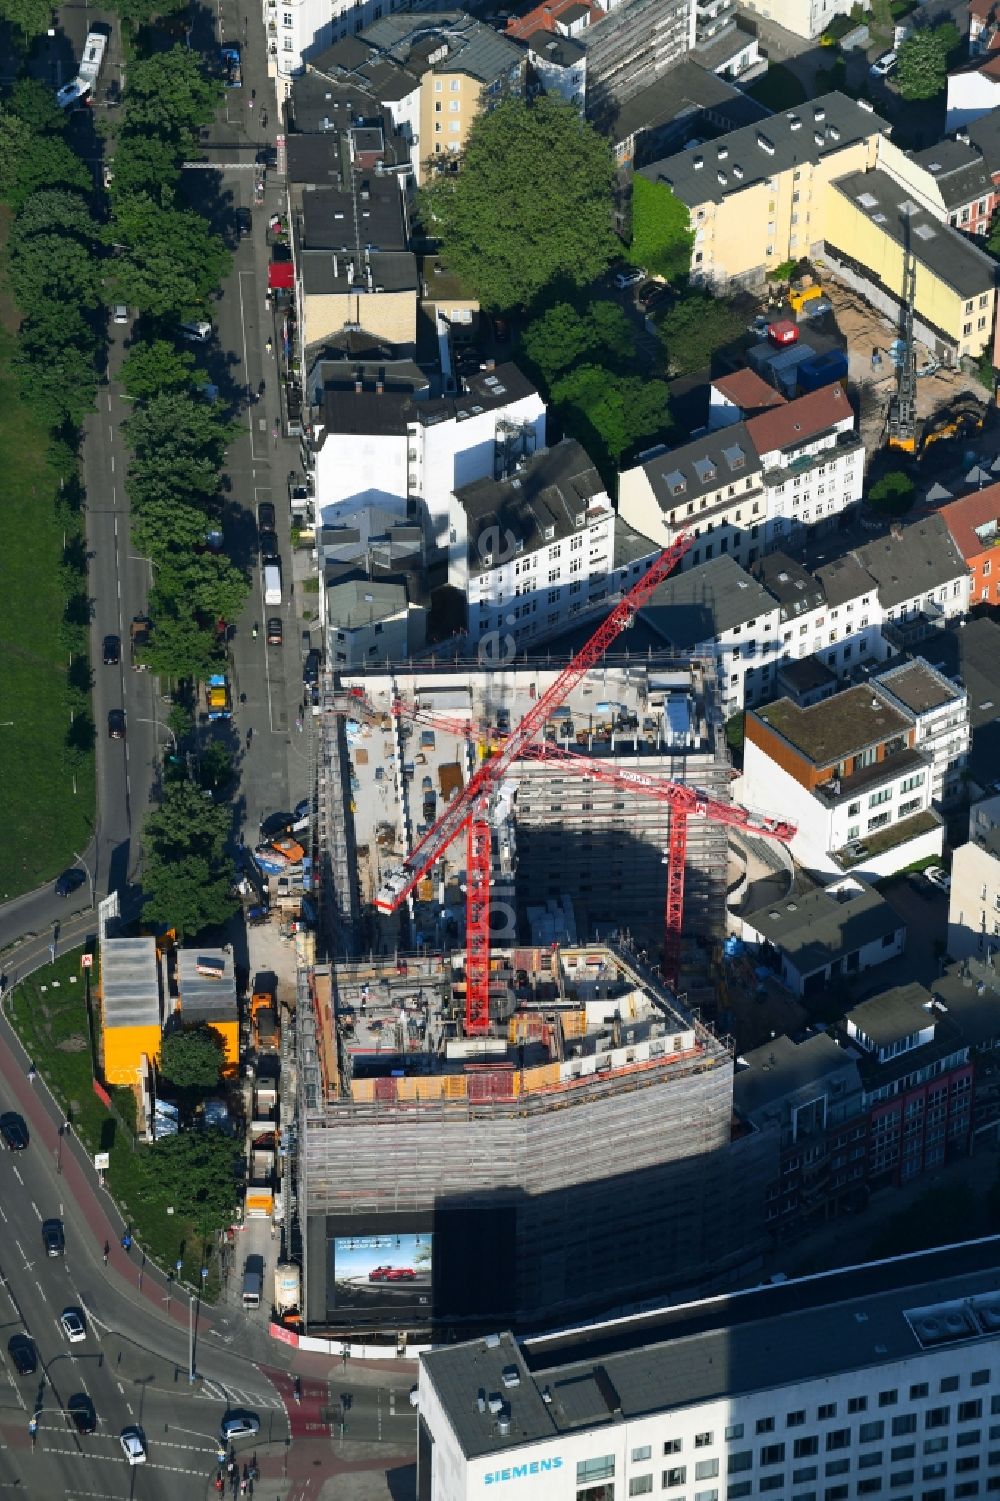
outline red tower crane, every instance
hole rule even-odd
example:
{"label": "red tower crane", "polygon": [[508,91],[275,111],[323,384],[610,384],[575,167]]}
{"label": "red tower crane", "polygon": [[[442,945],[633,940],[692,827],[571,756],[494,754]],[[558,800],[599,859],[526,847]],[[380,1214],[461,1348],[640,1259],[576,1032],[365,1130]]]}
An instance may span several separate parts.
{"label": "red tower crane", "polygon": [[[720,801],[692,786],[631,768],[623,768],[546,741],[530,741],[520,749],[519,760],[553,761],[584,778],[597,780],[635,794],[667,803],[671,810],[667,857],[667,877],[664,917],[664,943],[663,974],[673,989],[678,984],[683,923],[687,820],[693,814],[742,830],[752,835],[786,843],[795,837],[797,827]],[[392,708],[393,713],[466,738],[497,738],[469,720],[453,719],[397,701]]]}
{"label": "red tower crane", "polygon": [[471,1034],[483,1034],[489,1027],[490,931],[490,882],[492,862],[491,799],[505,773],[549,717],[600,658],[692,545],[691,537],[683,533],[656,560],[621,599],[583,647],[531,707],[491,759],[485,761],[403,863],[403,869],[376,896],[376,906],[383,912],[393,912],[409,896],[419,881],[464,829],[466,836],[467,910],[466,921],[466,1030]]}

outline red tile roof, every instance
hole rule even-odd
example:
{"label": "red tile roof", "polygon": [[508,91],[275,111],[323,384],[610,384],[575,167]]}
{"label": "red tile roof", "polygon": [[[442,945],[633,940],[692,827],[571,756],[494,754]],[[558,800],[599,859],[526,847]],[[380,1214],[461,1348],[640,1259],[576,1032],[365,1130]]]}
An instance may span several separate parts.
{"label": "red tile roof", "polygon": [[975,528],[1000,519],[1000,483],[996,483],[950,503],[940,509],[940,514],[964,558],[968,561],[988,550],[989,544],[984,544],[976,534]]}
{"label": "red tile roof", "polygon": [[825,431],[846,418],[853,418],[854,413],[843,386],[839,382],[802,396],[782,406],[777,407],[747,421],[746,426],[757,453],[761,454],[807,441]]}
{"label": "red tile roof", "polygon": [[736,405],[745,413],[757,412],[786,404],[785,398],[752,369],[744,368],[712,381],[712,386],[724,397]]}
{"label": "red tile roof", "polygon": [[590,0],[546,0],[544,3],[519,16],[511,18],[507,24],[506,35],[525,41],[539,30],[554,32],[556,28],[556,22],[563,13],[582,4],[590,13],[588,24],[593,24],[604,17],[605,11]]}

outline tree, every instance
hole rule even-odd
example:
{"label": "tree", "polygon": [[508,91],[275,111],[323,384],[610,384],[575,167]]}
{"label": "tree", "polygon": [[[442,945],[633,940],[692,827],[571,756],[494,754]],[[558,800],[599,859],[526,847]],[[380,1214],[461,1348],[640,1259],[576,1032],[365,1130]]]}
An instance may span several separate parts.
{"label": "tree", "polygon": [[215,791],[227,785],[233,776],[234,763],[233,756],[228,747],[221,740],[213,740],[202,750],[199,760],[199,775],[202,786],[207,789]]}
{"label": "tree", "polygon": [[209,524],[205,511],[184,502],[178,495],[156,496],[137,507],[133,496],[132,536],[138,550],[158,562],[172,552],[190,552],[204,543]]}
{"label": "tree", "polygon": [[49,134],[62,135],[66,130],[67,116],[56,102],[51,88],[37,79],[22,77],[15,81],[11,88],[9,96],[9,109],[36,135]]}
{"label": "tree", "polygon": [[224,1042],[219,1032],[207,1024],[199,1024],[165,1032],[161,1046],[160,1073],[178,1088],[214,1089],[218,1083],[225,1060]]}
{"label": "tree", "polygon": [[103,301],[98,267],[88,247],[67,235],[45,231],[22,240],[16,237],[10,247],[9,266],[10,283],[21,307],[32,308],[43,300],[84,308],[95,308]]}
{"label": "tree", "polygon": [[902,471],[890,471],[877,480],[871,487],[867,497],[870,503],[892,515],[902,515],[909,511],[912,506],[914,498],[914,485],[912,479]]}
{"label": "tree", "polygon": [[194,384],[195,360],[190,351],[177,349],[169,340],[157,339],[147,343],[135,343],[129,351],[120,368],[119,379],[129,396],[136,401],[148,400],[162,394],[178,392],[190,392]]}
{"label": "tree", "polygon": [[185,8],[184,0],[112,0],[108,7],[113,12],[134,31],[151,23],[154,19],[170,16]]}
{"label": "tree", "polygon": [[948,22],[936,27],[919,29],[899,45],[896,78],[900,96],[909,101],[929,100],[942,93],[946,86],[949,54],[956,48],[959,39],[957,30],[953,23]]}
{"label": "tree", "polygon": [[[143,870],[144,910],[149,921],[171,925],[184,935],[195,935],[206,927],[221,924],[231,916],[237,905],[231,893],[232,872],[225,846],[231,823],[227,809],[208,803],[189,781],[167,782],[161,806],[147,818],[143,834]],[[154,637],[154,644],[160,632],[159,622]]]}
{"label": "tree", "polygon": [[170,1204],[179,1218],[192,1221],[200,1234],[208,1238],[231,1223],[237,1202],[237,1179],[235,1173],[237,1151],[231,1138],[223,1132],[187,1130],[155,1142],[139,1152],[138,1161],[143,1194],[155,1203]]}
{"label": "tree", "polygon": [[222,97],[222,86],[206,77],[197,52],[178,45],[168,51],[133,60],[130,65],[123,117],[123,145],[130,146],[132,137],[160,137],[182,145],[193,139],[199,127],[212,121]]}
{"label": "tree", "polygon": [[695,236],[691,227],[689,210],[665,183],[651,181],[638,173],[633,176],[632,195],[632,240],[628,255],[633,264],[644,268],[650,275],[663,277],[675,282],[688,275]]}
{"label": "tree", "polygon": [[559,281],[578,287],[591,284],[614,258],[617,242],[612,230],[613,159],[608,143],[580,118],[577,108],[546,94],[529,104],[514,98],[479,116],[471,130],[460,172],[439,174],[421,194],[421,213],[430,230],[442,240],[442,256],[452,271],[471,286],[485,309],[500,311],[534,303],[545,288]]}
{"label": "tree", "polygon": [[148,815],[144,830],[144,842],[149,849],[169,859],[190,851],[215,859],[222,855],[230,829],[230,815],[226,809],[207,803],[193,783],[185,782],[170,790],[159,807]]}
{"label": "tree", "polygon": [[689,289],[658,321],[659,331],[667,349],[671,374],[694,374],[710,368],[714,354],[738,337],[744,331],[745,319],[737,307],[725,298],[717,297],[702,289]]}
{"label": "tree", "polygon": [[112,201],[115,205],[138,196],[145,195],[165,208],[172,205],[180,175],[179,162],[182,154],[174,143],[155,136],[146,137],[132,136],[118,141],[114,161],[114,173],[109,192]]}
{"label": "tree", "polygon": [[231,257],[220,237],[214,234],[201,214],[191,210],[164,208],[145,196],[117,201],[114,218],[106,233],[108,242],[120,248],[110,277],[116,294],[141,312],[164,318],[186,317],[204,306],[217,285],[230,273]]}
{"label": "tree", "polygon": [[64,187],[86,193],[92,186],[90,173],[82,161],[60,137],[53,135],[32,136],[20,121],[15,128],[0,131],[0,147],[5,151],[0,163],[0,192],[16,214],[37,191],[56,187]]}
{"label": "tree", "polygon": [[8,243],[13,246],[36,234],[49,232],[72,236],[90,246],[97,231],[97,226],[82,195],[59,187],[38,191],[26,202],[12,228]]}
{"label": "tree", "polygon": [[213,630],[198,620],[184,601],[178,602],[154,591],[149,606],[156,626],[149,643],[143,654],[144,660],[154,672],[164,677],[201,679],[219,667],[219,654]]}
{"label": "tree", "polygon": [[[25,400],[30,401],[38,415],[55,431],[65,423],[77,429],[93,408],[97,388],[96,345],[91,335],[87,343],[63,339],[46,349],[31,347],[25,339],[14,359]],[[27,328],[30,333],[30,319]]]}
{"label": "tree", "polygon": [[176,598],[183,598],[196,614],[208,621],[233,620],[240,614],[246,601],[249,585],[243,573],[224,555],[206,552],[189,553],[173,551],[162,559],[158,587]]}
{"label": "tree", "polygon": [[559,408],[565,428],[588,448],[601,467],[608,468],[608,460],[614,463],[639,440],[659,433],[668,422],[668,388],[665,382],[618,374],[596,365],[581,365],[555,382],[552,387],[552,396]]}
{"label": "tree", "polygon": [[5,20],[18,35],[23,45],[31,43],[38,37],[44,34],[52,23],[52,6],[49,0],[0,0],[0,19]]}
{"label": "tree", "polygon": [[615,304],[594,300],[581,312],[565,301],[556,303],[529,324],[521,338],[521,348],[530,363],[534,365],[549,386],[561,372],[569,370],[586,356],[609,357],[614,362],[628,363],[634,358],[634,331],[623,309]]}

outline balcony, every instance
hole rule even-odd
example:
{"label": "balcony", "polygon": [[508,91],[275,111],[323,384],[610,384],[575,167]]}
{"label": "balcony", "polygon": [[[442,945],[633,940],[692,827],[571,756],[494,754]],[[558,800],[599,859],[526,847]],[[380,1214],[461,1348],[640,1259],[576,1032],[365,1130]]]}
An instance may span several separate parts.
{"label": "balcony", "polygon": [[864,451],[863,440],[857,432],[851,431],[837,434],[835,442],[814,453],[800,453],[785,464],[768,468],[763,475],[764,483],[769,487],[781,485],[790,477],[800,476],[826,465],[835,464],[846,455]]}
{"label": "balcony", "polygon": [[868,794],[885,784],[892,782],[910,772],[922,770],[929,775],[932,769],[931,758],[922,752],[907,748],[898,751],[848,777],[835,778],[814,788],[813,793],[826,807],[833,808],[864,794]]}
{"label": "balcony", "polygon": [[859,842],[863,853],[851,856],[843,849],[832,853],[840,868],[846,872],[860,866],[867,866],[873,861],[923,834],[943,826],[943,819],[934,809],[927,809],[866,836]]}

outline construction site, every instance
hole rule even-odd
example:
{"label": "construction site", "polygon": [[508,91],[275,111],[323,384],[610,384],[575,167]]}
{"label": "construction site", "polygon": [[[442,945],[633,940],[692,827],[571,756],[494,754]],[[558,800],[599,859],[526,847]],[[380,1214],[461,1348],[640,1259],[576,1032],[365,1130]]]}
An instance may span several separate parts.
{"label": "construction site", "polygon": [[308,1004],[299,1004],[298,1209],[304,1232],[304,1310],[309,1329],[442,1337],[504,1318],[528,1329],[567,1316],[698,1288],[721,1287],[754,1269],[764,1242],[762,1189],[774,1167],[772,1138],[733,1127],[731,1051],[682,1009],[630,947],[600,945],[493,949],[495,1016],[487,1035],[469,1036],[461,991],[462,954],[317,966],[310,975]]}

